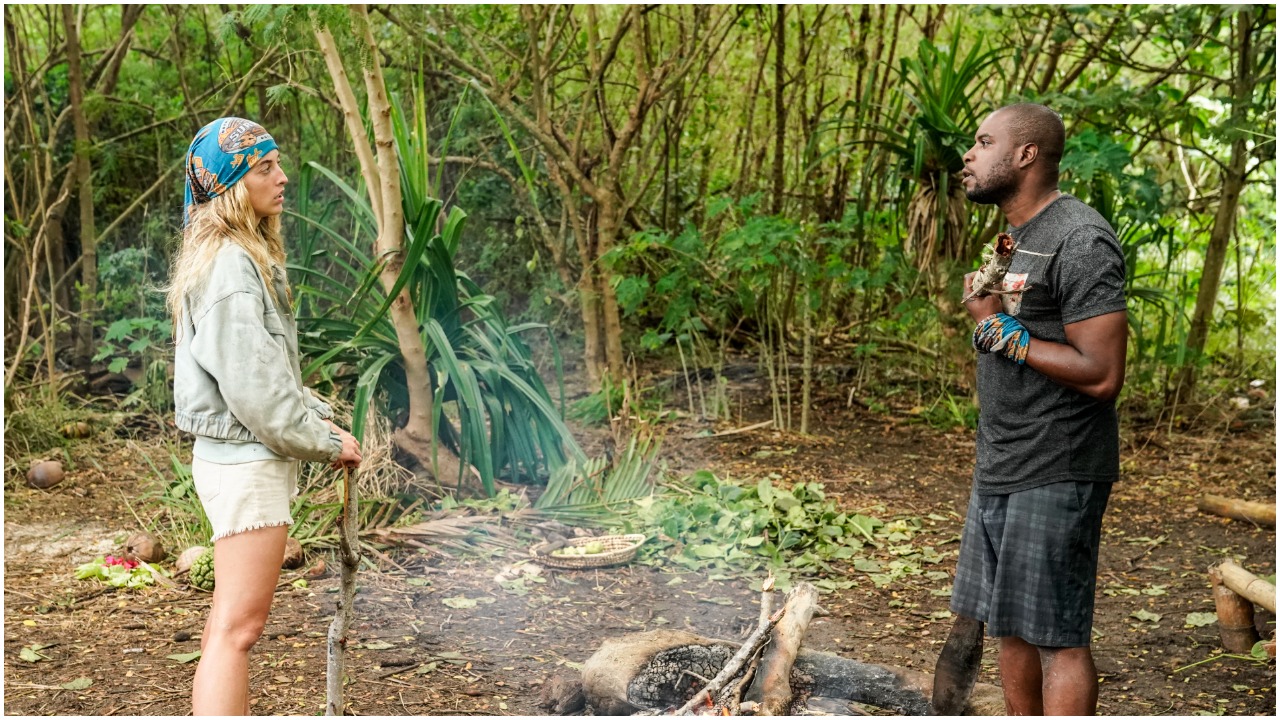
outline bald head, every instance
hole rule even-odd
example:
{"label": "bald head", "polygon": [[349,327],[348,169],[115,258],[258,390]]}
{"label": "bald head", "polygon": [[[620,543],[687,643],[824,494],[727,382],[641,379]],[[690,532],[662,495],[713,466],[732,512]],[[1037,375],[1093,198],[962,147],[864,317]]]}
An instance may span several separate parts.
{"label": "bald head", "polygon": [[1064,151],[1065,129],[1060,115],[1046,106],[1032,103],[1019,103],[1003,107],[996,111],[1004,124],[1013,145],[1035,144],[1039,150],[1039,157],[1045,161],[1044,170],[1056,178],[1059,164]]}

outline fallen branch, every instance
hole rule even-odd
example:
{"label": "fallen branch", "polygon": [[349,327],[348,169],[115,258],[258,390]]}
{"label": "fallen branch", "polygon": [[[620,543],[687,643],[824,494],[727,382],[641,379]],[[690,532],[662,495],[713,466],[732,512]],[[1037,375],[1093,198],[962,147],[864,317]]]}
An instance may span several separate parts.
{"label": "fallen branch", "polygon": [[1275,506],[1257,502],[1239,500],[1211,494],[1204,494],[1197,503],[1197,508],[1203,512],[1229,518],[1253,523],[1261,527],[1276,528],[1276,513]]}
{"label": "fallen branch", "polygon": [[784,610],[784,617],[773,629],[769,648],[762,657],[756,679],[748,698],[755,700],[758,695],[760,708],[758,714],[773,716],[788,716],[793,693],[790,681],[791,670],[799,651],[810,621],[817,608],[818,592],[814,586],[804,581],[797,584],[789,595]]}
{"label": "fallen branch", "polygon": [[718,692],[727,682],[737,674],[750,657],[754,655],[768,638],[770,632],[788,609],[785,605],[775,613],[765,618],[711,681],[679,710],[674,714],[678,716],[689,715],[694,707],[706,702],[712,693]]}
{"label": "fallen branch", "polygon": [[[755,676],[759,663],[759,658],[753,656],[742,676],[733,688],[726,703],[729,715],[735,716],[740,714],[744,694]],[[772,613],[774,579],[771,575],[763,584],[760,601],[759,624],[767,623]]]}
{"label": "fallen branch", "polygon": [[1276,589],[1274,585],[1263,580],[1243,568],[1231,560],[1225,560],[1216,566],[1216,570],[1221,574],[1223,584],[1239,595],[1268,610],[1274,614],[1276,610]]}

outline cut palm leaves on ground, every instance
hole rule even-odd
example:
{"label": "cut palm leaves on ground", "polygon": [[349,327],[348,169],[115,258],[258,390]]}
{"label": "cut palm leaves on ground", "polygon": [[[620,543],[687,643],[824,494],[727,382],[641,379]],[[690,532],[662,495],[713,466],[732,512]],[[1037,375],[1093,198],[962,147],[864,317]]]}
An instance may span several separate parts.
{"label": "cut palm leaves on ground", "polygon": [[639,434],[632,436],[624,450],[618,454],[613,464],[604,456],[581,461],[570,461],[552,474],[545,491],[533,505],[541,513],[566,521],[575,521],[588,524],[613,524],[636,509],[635,501],[652,496],[656,487],[652,476],[661,441],[650,434],[640,438]]}

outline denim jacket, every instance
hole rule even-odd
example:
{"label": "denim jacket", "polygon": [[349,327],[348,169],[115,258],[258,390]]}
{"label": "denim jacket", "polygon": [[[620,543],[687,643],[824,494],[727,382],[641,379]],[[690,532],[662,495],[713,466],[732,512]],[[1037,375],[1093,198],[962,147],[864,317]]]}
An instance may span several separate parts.
{"label": "denim jacket", "polygon": [[[252,259],[239,245],[227,240],[217,254],[203,285],[184,299],[175,356],[174,394],[176,426],[197,436],[194,455],[210,462],[232,464],[268,459],[334,460],[341,453],[341,438],[326,422],[333,410],[302,385],[295,320],[287,307],[280,311]],[[283,269],[272,266],[275,297],[284,298],[286,287]]]}

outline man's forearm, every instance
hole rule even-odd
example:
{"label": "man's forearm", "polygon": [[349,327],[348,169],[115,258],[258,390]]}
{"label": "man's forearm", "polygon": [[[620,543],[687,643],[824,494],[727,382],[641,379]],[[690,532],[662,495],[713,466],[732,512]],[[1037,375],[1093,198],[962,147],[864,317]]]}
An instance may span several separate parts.
{"label": "man's forearm", "polygon": [[1104,400],[1111,400],[1118,396],[1123,380],[1123,366],[1117,374],[1109,365],[1098,358],[1085,355],[1071,345],[1032,338],[1025,365],[1043,374],[1058,383],[1093,398]]}
{"label": "man's forearm", "polygon": [[1127,338],[1127,316],[1123,311],[1092,318],[1066,326],[1067,343],[1061,343],[1031,338],[1025,364],[1060,384],[1099,400],[1113,400],[1119,395],[1124,379]]}

